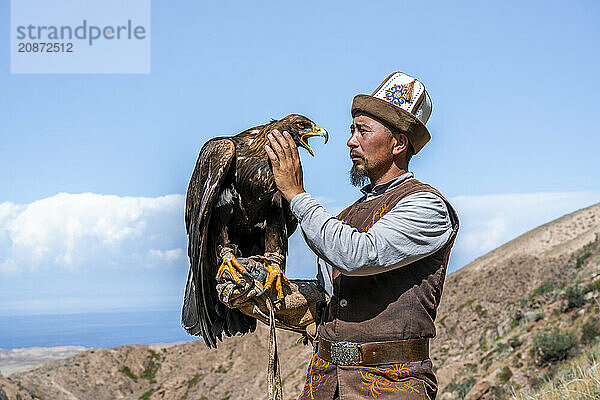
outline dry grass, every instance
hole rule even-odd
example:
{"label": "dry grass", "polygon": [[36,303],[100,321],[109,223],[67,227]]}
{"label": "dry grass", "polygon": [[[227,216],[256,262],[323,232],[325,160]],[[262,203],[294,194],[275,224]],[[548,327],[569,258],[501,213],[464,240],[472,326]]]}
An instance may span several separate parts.
{"label": "dry grass", "polygon": [[600,400],[600,344],[597,344],[589,350],[572,361],[558,367],[557,371],[552,379],[546,382],[534,393],[530,392],[513,396],[513,400]]}

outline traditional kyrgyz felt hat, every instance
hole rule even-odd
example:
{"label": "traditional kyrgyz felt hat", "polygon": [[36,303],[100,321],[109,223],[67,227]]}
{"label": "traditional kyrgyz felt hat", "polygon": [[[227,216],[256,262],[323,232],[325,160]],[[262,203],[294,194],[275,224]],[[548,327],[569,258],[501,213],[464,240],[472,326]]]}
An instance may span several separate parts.
{"label": "traditional kyrgyz felt hat", "polygon": [[370,95],[360,94],[354,97],[351,112],[353,117],[357,112],[362,111],[381,119],[407,136],[414,149],[414,154],[418,153],[431,138],[430,134],[425,125],[429,119],[432,109],[431,99],[423,84],[414,78],[401,72],[394,72],[386,78],[378,88]]}

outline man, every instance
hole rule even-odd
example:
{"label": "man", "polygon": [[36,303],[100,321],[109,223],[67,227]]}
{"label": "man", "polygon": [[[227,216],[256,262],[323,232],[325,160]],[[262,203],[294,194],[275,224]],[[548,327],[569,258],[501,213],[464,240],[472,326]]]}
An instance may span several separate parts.
{"label": "man", "polygon": [[368,179],[371,183],[362,189],[363,197],[335,217],[327,213],[321,205],[304,190],[302,171],[297,149],[289,133],[274,132],[266,149],[272,164],[275,181],[279,190],[290,204],[308,245],[319,257],[318,280],[331,297],[318,326],[316,351],[308,368],[307,378],[301,399],[434,399],[437,392],[437,384],[428,352],[430,338],[435,336],[434,322],[441,295],[449,254],[458,229],[457,215],[446,199],[435,189],[418,181],[408,169],[410,158],[419,152],[431,137],[425,125],[431,112],[431,100],[422,83],[403,73],[397,72],[390,75],[371,95],[357,95],[353,100],[351,134],[347,143],[353,163],[350,180],[357,185]]}

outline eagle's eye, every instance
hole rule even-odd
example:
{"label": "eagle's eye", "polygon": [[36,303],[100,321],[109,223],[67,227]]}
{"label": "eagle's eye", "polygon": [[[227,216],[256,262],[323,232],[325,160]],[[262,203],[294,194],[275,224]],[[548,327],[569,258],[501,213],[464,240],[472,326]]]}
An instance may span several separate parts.
{"label": "eagle's eye", "polygon": [[303,122],[298,122],[297,125],[300,129],[305,129],[309,128],[309,125],[307,123]]}

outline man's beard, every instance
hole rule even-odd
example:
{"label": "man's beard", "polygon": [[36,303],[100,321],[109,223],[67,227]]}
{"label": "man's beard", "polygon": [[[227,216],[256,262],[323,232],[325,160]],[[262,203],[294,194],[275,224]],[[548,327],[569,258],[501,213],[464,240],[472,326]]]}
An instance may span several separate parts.
{"label": "man's beard", "polygon": [[354,163],[350,171],[350,181],[353,186],[363,186],[367,184],[369,180],[368,177],[368,165],[367,160],[363,159],[362,168],[358,168],[359,164]]}

